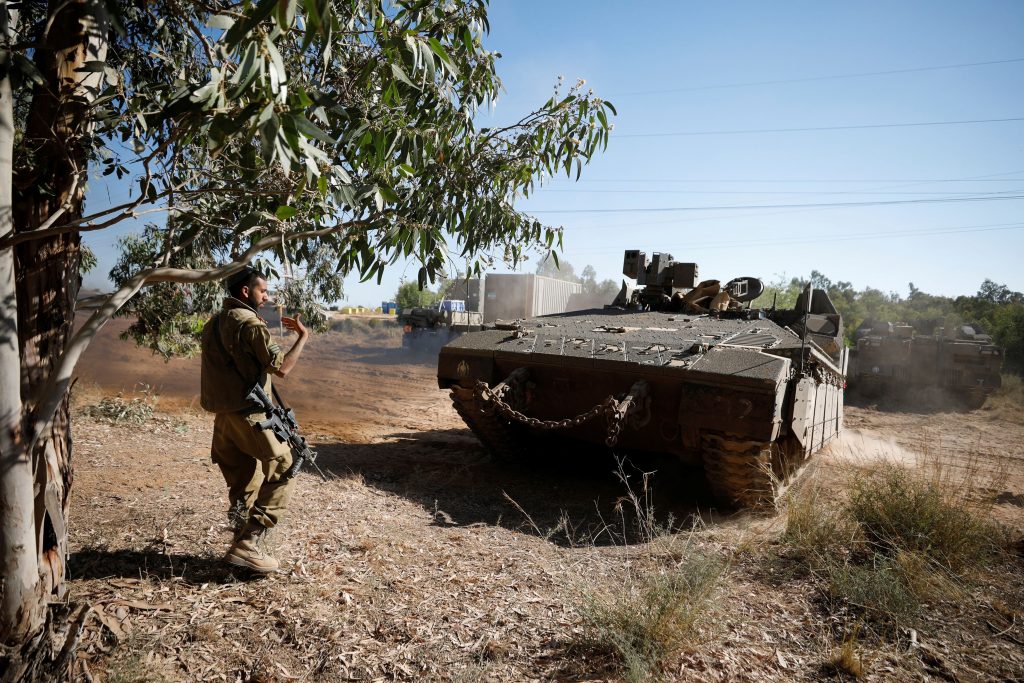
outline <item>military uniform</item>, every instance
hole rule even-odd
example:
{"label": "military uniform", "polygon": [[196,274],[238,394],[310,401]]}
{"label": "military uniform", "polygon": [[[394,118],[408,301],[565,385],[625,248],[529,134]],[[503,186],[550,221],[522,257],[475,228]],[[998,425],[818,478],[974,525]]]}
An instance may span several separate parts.
{"label": "military uniform", "polygon": [[219,467],[228,486],[229,508],[244,507],[248,512],[248,520],[268,529],[274,527],[284,515],[295,480],[283,478],[292,463],[291,449],[271,433],[256,426],[265,416],[261,409],[255,408],[245,398],[257,381],[271,395],[272,374],[281,368],[285,354],[272,339],[266,324],[250,306],[235,298],[227,298],[221,311],[204,326],[202,338],[201,403],[203,408],[216,414],[211,451],[212,459]]}

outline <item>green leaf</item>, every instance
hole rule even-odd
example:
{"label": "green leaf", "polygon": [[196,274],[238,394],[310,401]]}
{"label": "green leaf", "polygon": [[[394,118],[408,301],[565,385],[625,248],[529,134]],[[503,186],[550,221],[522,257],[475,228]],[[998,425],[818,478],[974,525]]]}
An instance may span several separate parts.
{"label": "green leaf", "polygon": [[293,218],[298,212],[294,206],[282,205],[276,209],[275,214],[278,219],[284,221]]}
{"label": "green leaf", "polygon": [[402,82],[416,89],[420,89],[408,77],[403,68],[398,63],[392,62],[391,67],[392,72],[395,77]]}
{"label": "green leaf", "polygon": [[439,40],[433,37],[429,37],[427,43],[431,50],[446,63],[450,65],[454,65],[446,50]]}
{"label": "green leaf", "polygon": [[256,211],[258,212],[252,212],[243,217],[239,223],[236,230],[240,233],[244,232],[261,223],[264,217],[264,213]]}
{"label": "green leaf", "polygon": [[319,140],[329,145],[336,145],[338,141],[331,137],[318,127],[303,116],[301,115],[296,115],[292,117],[296,129],[305,136]]}
{"label": "green leaf", "polygon": [[280,53],[277,49],[273,41],[267,36],[264,40],[264,44],[267,51],[270,56],[273,66],[277,73],[279,81],[283,83],[287,81],[287,71],[282,57]]}

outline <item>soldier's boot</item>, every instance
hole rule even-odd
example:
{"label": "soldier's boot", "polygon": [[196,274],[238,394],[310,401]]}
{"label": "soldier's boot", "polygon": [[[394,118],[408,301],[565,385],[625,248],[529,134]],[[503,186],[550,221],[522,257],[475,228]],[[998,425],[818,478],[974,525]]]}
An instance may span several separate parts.
{"label": "soldier's boot", "polygon": [[248,521],[225,555],[224,559],[226,563],[245,568],[258,573],[273,573],[279,569],[279,561],[269,554],[265,546],[265,536],[268,529],[255,521]]}

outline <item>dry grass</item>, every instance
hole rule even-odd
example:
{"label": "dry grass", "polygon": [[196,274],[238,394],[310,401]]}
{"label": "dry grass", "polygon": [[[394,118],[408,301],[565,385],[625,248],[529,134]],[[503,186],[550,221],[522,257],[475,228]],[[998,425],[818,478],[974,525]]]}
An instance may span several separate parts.
{"label": "dry grass", "polygon": [[357,338],[362,337],[369,341],[376,340],[387,340],[402,336],[402,329],[395,318],[386,318],[359,316],[341,316],[335,315],[330,321],[330,331]]}
{"label": "dry grass", "polygon": [[859,679],[864,675],[864,659],[857,651],[858,640],[857,636],[858,630],[844,638],[839,649],[828,660],[826,669],[833,673]]}
{"label": "dry grass", "polygon": [[982,409],[990,419],[998,421],[1005,421],[1017,424],[1024,424],[1024,380],[1018,375],[1003,374],[1001,387],[988,397]]}
{"label": "dry grass", "polygon": [[86,407],[85,411],[89,416],[106,420],[112,423],[124,423],[138,425],[144,424],[152,418],[154,413],[153,402],[146,397],[135,397],[127,400],[120,395],[112,397],[104,397],[96,404]]}
{"label": "dry grass", "polygon": [[[71,597],[104,615],[88,623],[81,653],[97,681],[202,680],[362,680],[506,682],[528,680],[820,680],[824,670],[849,678],[870,665],[870,676],[891,680],[922,678],[921,659],[901,639],[870,641],[893,607],[866,621],[866,638],[845,636],[867,611],[857,603],[879,602],[875,576],[894,577],[915,597],[942,586],[914,583],[937,563],[925,554],[877,549],[838,497],[795,498],[786,520],[706,515],[704,525],[690,521],[697,510],[660,497],[657,511],[649,484],[661,486],[665,479],[635,470],[596,499],[597,485],[570,474],[490,463],[446,412],[422,417],[423,441],[391,427],[365,431],[361,442],[316,437],[330,481],[302,476],[291,514],[278,537],[285,572],[267,581],[251,581],[226,571],[218,562],[231,535],[222,525],[224,498],[220,476],[209,462],[209,416],[157,413],[143,430],[88,416],[76,420],[76,510],[83,511],[73,531]],[[1013,673],[1022,617],[1017,607],[984,615],[994,628],[978,617],[980,599],[960,600],[954,608],[969,611],[974,630],[959,630],[969,647],[950,636],[950,650],[989,680],[999,680]],[[797,575],[770,565],[782,521],[787,544],[815,563]],[[827,568],[849,568],[845,592],[869,597],[821,601],[820,590],[831,593]],[[932,600],[917,598],[929,618],[927,639],[941,638],[946,627]],[[1004,592],[1008,603],[1019,604],[1019,581]],[[183,420],[184,434],[166,428],[162,420]],[[858,568],[868,572],[868,586],[857,588]],[[873,557],[889,572],[871,572]],[[79,407],[102,399],[92,394]]]}
{"label": "dry grass", "polygon": [[590,594],[581,609],[587,649],[610,656],[616,663],[626,681],[635,682],[657,679],[664,665],[685,645],[695,643],[699,623],[707,617],[714,593],[725,570],[725,563],[716,557],[694,553],[676,567],[661,573],[631,573],[623,585],[605,595]]}
{"label": "dry grass", "polygon": [[1005,545],[1005,539],[1000,528],[985,517],[965,498],[970,486],[962,486],[944,478],[939,469],[931,476],[918,474],[890,464],[874,474],[855,481],[846,510],[875,551],[890,556],[901,552],[916,554],[946,569],[957,571],[980,564]]}
{"label": "dry grass", "polygon": [[[580,644],[587,651],[610,660],[614,668],[630,683],[658,680],[665,666],[686,646],[696,644],[700,624],[707,618],[714,605],[714,596],[726,572],[727,562],[699,545],[701,526],[698,521],[688,530],[677,529],[672,515],[659,522],[654,506],[649,472],[627,473],[628,465],[620,458],[616,474],[625,491],[612,508],[618,517],[619,541],[627,551],[628,562],[622,581],[584,589],[579,607],[583,628]],[[630,552],[627,543],[630,537],[638,540],[639,552]],[[615,533],[609,525],[602,533]]]}
{"label": "dry grass", "polygon": [[845,498],[827,500],[819,489],[808,486],[791,499],[783,538],[812,572],[823,580],[831,604],[837,611],[850,606],[872,624],[888,632],[919,619],[924,604],[965,595],[964,583],[995,560],[1008,544],[1004,529],[989,519],[987,511],[968,498],[976,474],[969,470],[955,480],[937,464],[916,472],[890,463],[866,474],[856,474]]}

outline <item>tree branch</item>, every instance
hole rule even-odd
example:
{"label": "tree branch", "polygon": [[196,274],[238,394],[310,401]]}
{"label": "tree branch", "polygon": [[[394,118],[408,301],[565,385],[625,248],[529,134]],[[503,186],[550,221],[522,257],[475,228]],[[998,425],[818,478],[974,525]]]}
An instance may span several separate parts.
{"label": "tree branch", "polygon": [[283,239],[287,241],[305,240],[337,233],[350,229],[370,226],[372,219],[343,223],[327,228],[299,232],[284,236],[272,235],[255,242],[232,263],[205,270],[164,267],[155,267],[140,271],[119,289],[108,296],[105,303],[96,310],[82,327],[74,334],[54,368],[32,402],[33,407],[33,423],[29,442],[33,448],[40,438],[48,433],[58,409],[69,386],[77,363],[97,333],[127,302],[145,286],[163,282],[196,283],[219,280],[239,272],[258,254],[278,244]]}

